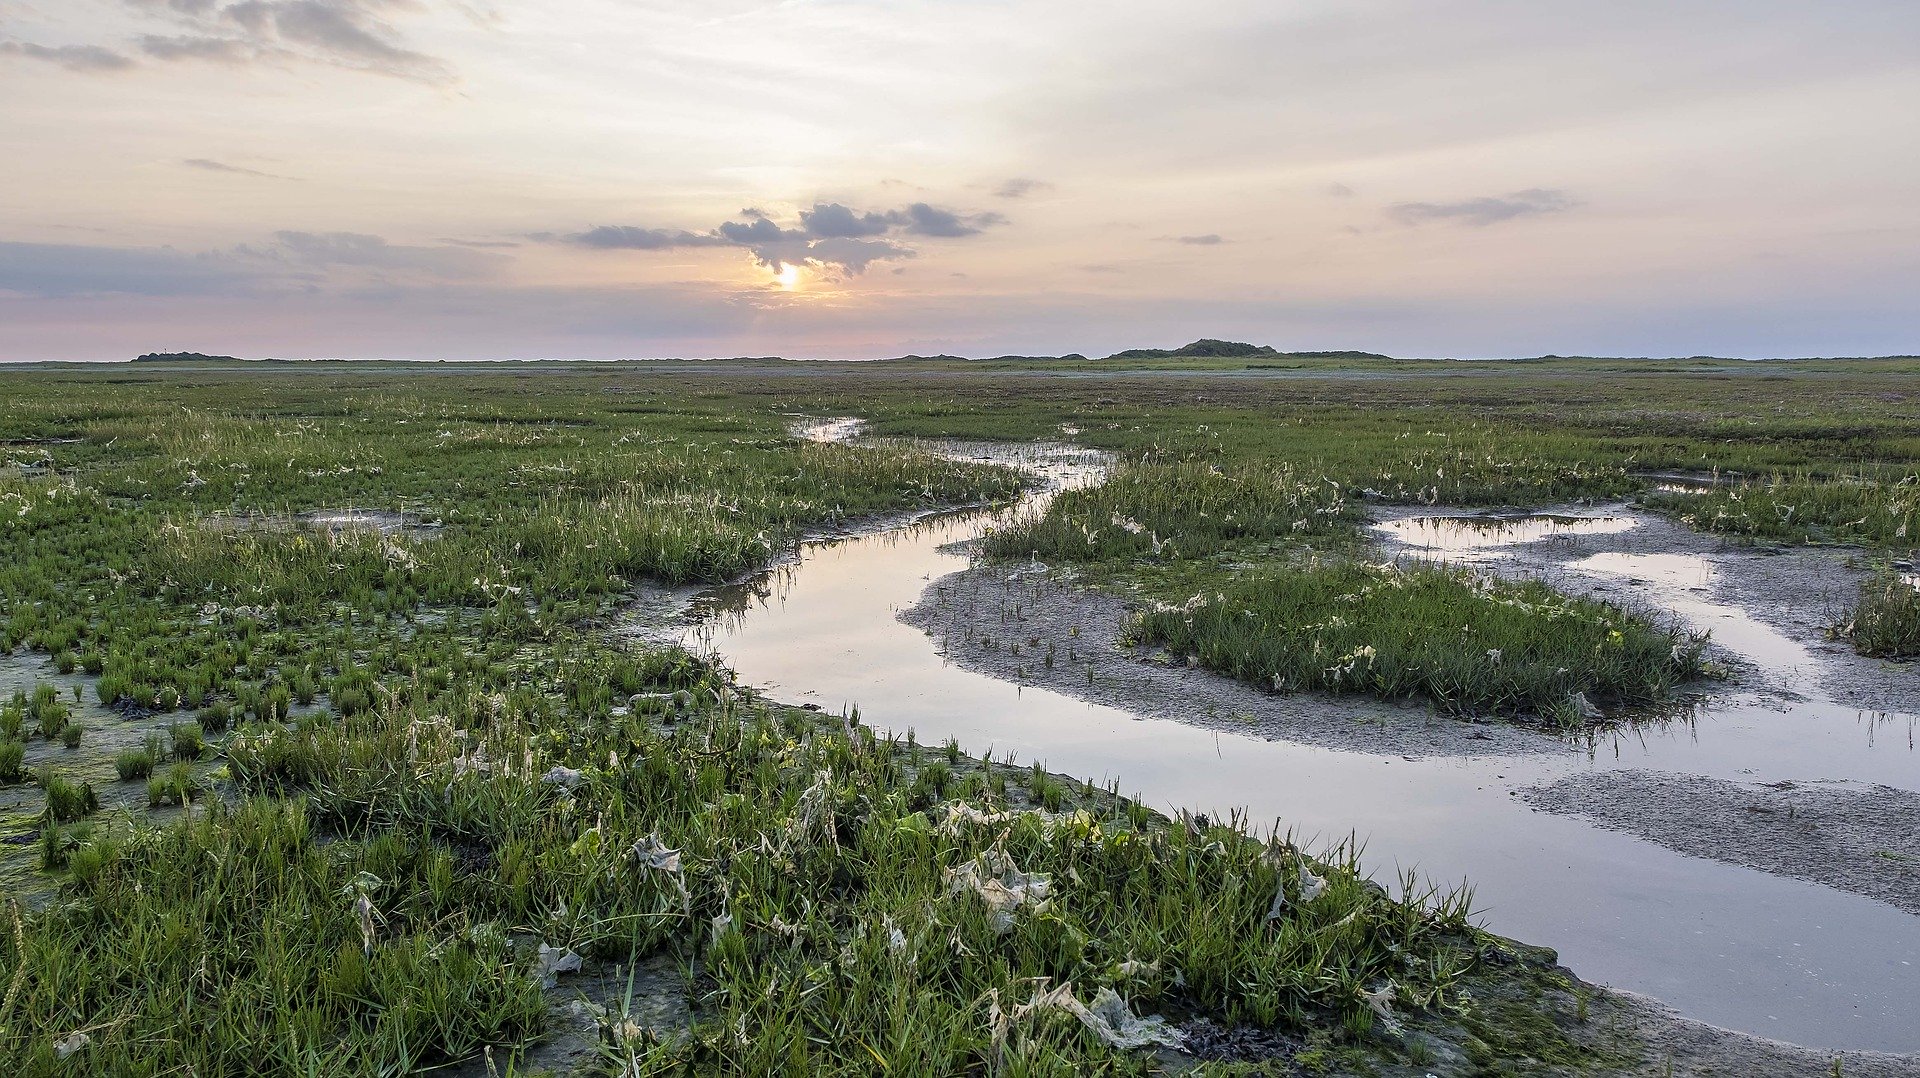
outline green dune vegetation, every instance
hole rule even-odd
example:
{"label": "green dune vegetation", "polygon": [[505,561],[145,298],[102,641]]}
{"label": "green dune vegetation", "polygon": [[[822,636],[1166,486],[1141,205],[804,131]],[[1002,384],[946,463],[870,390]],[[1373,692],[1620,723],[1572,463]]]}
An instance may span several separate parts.
{"label": "green dune vegetation", "polygon": [[[1420,1068],[1440,1045],[1491,1068],[1522,1058],[1578,1073],[1632,1065],[1642,1052],[1629,1033],[1587,1025],[1581,990],[1544,955],[1476,928],[1468,889],[1371,879],[1352,844],[1310,849],[1255,821],[1169,815],[1029,762],[973,756],[761,698],[708,659],[608,633],[641,589],[718,583],[767,567],[804,534],[905,511],[1011,499],[1021,476],[912,450],[811,444],[787,433],[791,414],[867,416],[880,434],[1071,440],[1118,454],[1115,476],[988,540],[995,555],[1074,566],[1084,581],[1141,597],[1140,637],[1273,688],[1422,698],[1445,710],[1567,722],[1577,694],[1606,707],[1657,702],[1699,671],[1699,641],[1614,608],[1452,570],[1381,566],[1359,531],[1370,503],[1505,505],[1636,495],[1699,526],[1763,542],[1860,542],[1872,559],[1903,556],[1920,442],[1899,364],[1850,363],[1679,373],[1573,361],[1432,377],[1234,381],[922,374],[895,367],[684,372],[641,365],[378,368],[289,364],[249,370],[0,370],[0,666],[20,691],[0,706],[0,845],[0,1074],[528,1074],[550,1065],[519,1053],[559,1029],[586,1027],[585,1073],[1157,1074],[1185,1043],[1217,1074]],[[1651,494],[1653,472],[1738,476],[1695,494]]]}

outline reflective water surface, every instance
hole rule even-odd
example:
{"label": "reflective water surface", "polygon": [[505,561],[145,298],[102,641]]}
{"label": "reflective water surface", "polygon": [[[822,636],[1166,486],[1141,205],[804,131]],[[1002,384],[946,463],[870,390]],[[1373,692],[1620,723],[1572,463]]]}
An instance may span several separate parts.
{"label": "reflective water surface", "polygon": [[1423,553],[1459,560],[1506,549],[1518,544],[1586,535],[1616,534],[1633,529],[1637,523],[1632,517],[1607,515],[1520,514],[1516,515],[1475,514],[1420,517],[1388,521],[1374,525],[1374,530]]}
{"label": "reflective water surface", "polygon": [[[925,634],[894,619],[934,581],[969,564],[947,545],[977,536],[997,514],[975,511],[932,518],[876,535],[811,544],[780,573],[709,597],[711,617],[694,642],[714,649],[747,681],[791,702],[852,709],[876,728],[1032,761],[1078,776],[1107,780],[1161,809],[1248,810],[1255,821],[1278,820],[1301,836],[1362,838],[1372,870],[1384,881],[1405,866],[1442,881],[1470,880],[1489,927],[1509,936],[1558,948],[1564,961],[1588,979],[1658,997],[1701,1020],[1802,1044],[1901,1051],[1920,1048],[1920,918],[1841,891],[1673,853],[1653,844],[1529,808],[1512,791],[1583,769],[1648,768],[1750,782],[1847,778],[1920,791],[1919,717],[1864,713],[1822,699],[1806,680],[1800,700],[1741,694],[1718,698],[1684,723],[1615,731],[1552,753],[1507,757],[1407,759],[1258,740],[1161,721],[972,673],[946,663]],[[1673,611],[1754,660],[1781,669],[1810,669],[1820,658],[1757,620],[1691,592],[1715,570],[1709,561],[1656,555],[1602,555],[1579,564],[1580,571],[1636,577]],[[1055,485],[1090,481],[1101,461],[1083,450],[1023,449],[1026,464],[1050,469]],[[998,452],[988,447],[946,445],[942,451],[974,457]]]}

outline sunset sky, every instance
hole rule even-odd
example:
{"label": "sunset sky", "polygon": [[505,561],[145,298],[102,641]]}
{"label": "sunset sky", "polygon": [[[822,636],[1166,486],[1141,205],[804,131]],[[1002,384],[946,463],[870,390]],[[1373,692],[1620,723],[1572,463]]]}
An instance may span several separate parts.
{"label": "sunset sky", "polygon": [[157,349],[258,356],[432,358],[1093,353],[1214,336],[1298,349],[1358,348],[1414,356],[1585,354],[1855,355],[1920,352],[1920,9],[1915,0],[1561,0],[1050,2],[1029,0],[0,0],[0,359],[119,359]]}

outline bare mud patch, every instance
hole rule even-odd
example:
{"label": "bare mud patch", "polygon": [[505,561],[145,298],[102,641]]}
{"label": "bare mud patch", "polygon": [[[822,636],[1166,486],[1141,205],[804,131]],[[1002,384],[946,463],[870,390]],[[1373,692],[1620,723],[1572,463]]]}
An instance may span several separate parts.
{"label": "bare mud patch", "polygon": [[1875,899],[1920,914],[1920,794],[1873,784],[1789,782],[1748,784],[1707,777],[1636,770],[1578,773],[1555,783],[1522,790],[1523,799],[1546,812],[1585,817],[1607,828],[1635,835],[1679,852],[1822,884]]}
{"label": "bare mud patch", "polygon": [[1636,1045],[1642,1060],[1634,1065],[1601,1072],[1625,1078],[1811,1078],[1839,1074],[1847,1078],[1915,1078],[1920,1075],[1920,1057],[1863,1051],[1830,1051],[1734,1032],[1687,1018],[1656,1000],[1619,990],[1594,988],[1590,997],[1582,1042],[1590,1038]]}

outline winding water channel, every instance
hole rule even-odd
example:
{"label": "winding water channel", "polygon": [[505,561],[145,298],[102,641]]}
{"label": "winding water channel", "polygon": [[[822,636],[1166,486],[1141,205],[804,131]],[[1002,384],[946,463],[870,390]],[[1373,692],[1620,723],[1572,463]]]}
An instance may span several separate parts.
{"label": "winding water channel", "polygon": [[[1622,731],[1599,743],[1525,755],[1406,758],[1263,740],[1151,719],[951,666],[926,634],[895,619],[935,581],[970,564],[948,545],[977,536],[1001,514],[979,510],[935,516],[868,535],[808,543],[793,562],[760,581],[711,594],[693,643],[715,651],[747,681],[788,702],[851,709],[878,729],[1044,763],[1054,771],[1106,781],[1161,809],[1247,810],[1253,821],[1280,819],[1298,835],[1362,839],[1366,864],[1383,880],[1407,866],[1440,881],[1470,880],[1487,925],[1504,935],[1557,948],[1568,965],[1590,980],[1653,996],[1709,1023],[1805,1045],[1907,1052],[1920,1050],[1920,917],[1842,891],[1678,853],[1574,818],[1534,811],[1515,792],[1586,769],[1646,769],[1744,782],[1847,780],[1920,791],[1915,716],[1865,713],[1823,697],[1808,677],[1792,698],[1741,692],[1720,695],[1690,722]],[[1661,603],[1732,650],[1777,671],[1806,671],[1822,660],[1807,648],[1733,607],[1714,604],[1692,590],[1714,570],[1710,563],[1675,555],[1599,555],[1575,566],[1581,573],[1634,575],[1656,589]],[[1098,480],[1104,464],[1097,455],[1067,447],[1012,450],[1011,461],[1044,473],[1052,490]],[[846,439],[858,428],[844,423],[810,427],[811,437]],[[951,444],[935,450],[973,458],[987,449]],[[1015,511],[1030,511],[1050,494],[1040,492]]]}

